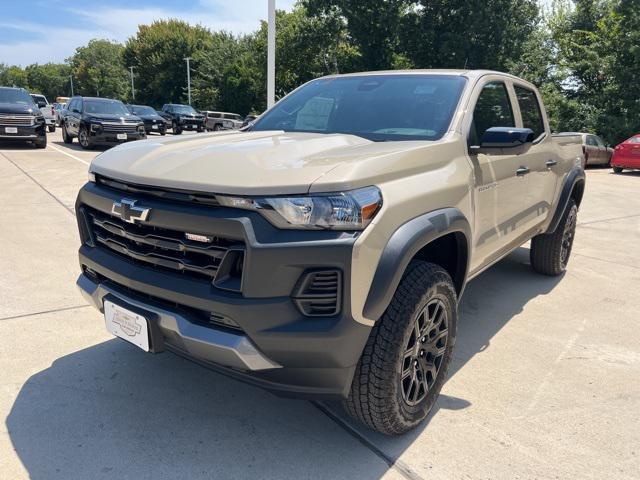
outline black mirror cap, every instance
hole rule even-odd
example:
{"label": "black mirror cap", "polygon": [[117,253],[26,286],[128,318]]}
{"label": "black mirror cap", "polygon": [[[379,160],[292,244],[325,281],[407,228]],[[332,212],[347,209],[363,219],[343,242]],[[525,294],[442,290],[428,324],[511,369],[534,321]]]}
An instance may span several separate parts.
{"label": "black mirror cap", "polygon": [[480,148],[512,148],[521,146],[534,141],[534,132],[528,128],[502,127],[491,127],[485,131],[482,137]]}

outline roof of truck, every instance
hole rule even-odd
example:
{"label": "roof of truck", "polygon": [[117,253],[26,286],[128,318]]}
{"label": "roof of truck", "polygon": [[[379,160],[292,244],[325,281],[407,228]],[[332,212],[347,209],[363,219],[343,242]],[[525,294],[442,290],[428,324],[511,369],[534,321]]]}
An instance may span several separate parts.
{"label": "roof of truck", "polygon": [[384,75],[420,74],[449,75],[453,75],[477,78],[486,75],[498,75],[507,76],[515,79],[522,80],[518,77],[508,73],[491,70],[480,69],[476,70],[462,69],[406,69],[404,70],[392,70],[370,71],[341,74],[329,75],[323,78],[350,76]]}

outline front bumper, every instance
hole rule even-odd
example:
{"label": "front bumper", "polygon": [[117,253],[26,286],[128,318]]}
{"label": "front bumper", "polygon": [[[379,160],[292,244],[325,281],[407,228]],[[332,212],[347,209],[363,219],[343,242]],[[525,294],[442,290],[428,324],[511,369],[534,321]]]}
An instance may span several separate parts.
{"label": "front bumper", "polygon": [[162,123],[154,123],[156,124],[149,123],[145,123],[144,125],[145,131],[147,134],[152,133],[161,133],[166,131],[166,125],[163,121]]}
{"label": "front bumper", "polygon": [[[326,231],[286,231],[275,229],[259,213],[143,197],[136,198],[152,212],[147,223],[151,226],[201,234],[242,239],[246,248],[241,292],[231,292],[214,287],[212,282],[136,263],[110,250],[87,241],[85,210],[91,209],[110,214],[113,202],[137,196],[90,182],[80,191],[76,206],[83,245],[78,252],[83,273],[77,283],[90,302],[100,310],[106,296],[113,296],[127,308],[137,309],[150,323],[152,352],[169,350],[218,371],[282,394],[316,398],[343,398],[348,394],[354,371],[372,327],[354,321],[350,308],[350,279],[351,257],[356,234]],[[340,269],[343,278],[340,311],[332,316],[309,317],[302,313],[293,297],[300,280],[307,271],[317,269]],[[232,331],[218,325],[202,324],[201,312],[231,319],[239,328]],[[261,360],[257,369],[246,356]]]}
{"label": "front bumper", "polygon": [[123,140],[117,138],[118,132],[105,132],[104,130],[100,130],[96,132],[90,132],[89,137],[91,144],[98,145],[104,145],[124,143],[137,140],[144,139],[146,138],[146,132],[141,132],[137,131],[134,133],[127,132],[127,138]]}
{"label": "front bumper", "polygon": [[[45,128],[45,123],[41,122],[31,126],[24,126],[4,125],[0,124],[0,139],[5,140],[12,140],[10,139],[26,141],[35,140],[46,135]],[[6,128],[12,129],[16,127],[16,133],[7,133]]]}

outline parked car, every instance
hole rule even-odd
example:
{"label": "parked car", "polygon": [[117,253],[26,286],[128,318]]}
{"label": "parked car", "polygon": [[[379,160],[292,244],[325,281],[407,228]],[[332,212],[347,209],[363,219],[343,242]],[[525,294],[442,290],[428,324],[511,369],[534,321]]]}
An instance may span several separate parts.
{"label": "parked car", "polygon": [[170,121],[173,134],[180,134],[185,130],[194,130],[200,132],[204,131],[204,116],[198,113],[194,108],[189,105],[175,104],[166,104],[162,107],[163,117]]}
{"label": "parked car", "polygon": [[233,129],[238,129],[242,127],[242,117],[237,114],[224,112],[210,111],[201,111],[205,118],[205,126],[206,130],[213,131]]}
{"label": "parked car", "polygon": [[54,112],[55,123],[59,128],[60,124],[61,113],[66,107],[66,103],[54,103],[53,106],[54,108]]}
{"label": "parked car", "polygon": [[87,97],[75,96],[69,102],[66,109],[61,112],[63,116],[61,122],[62,135],[64,143],[72,143],[73,138],[77,138],[82,148],[89,149],[96,145],[111,145],[146,138],[144,123],[139,117],[132,115],[121,101],[112,99],[93,97]]}
{"label": "parked car", "polygon": [[620,173],[625,169],[640,169],[640,134],[636,134],[615,147],[611,163],[614,173]]}
{"label": "parked car", "polygon": [[570,136],[575,135],[580,135],[582,139],[582,143],[584,159],[584,168],[588,165],[600,165],[609,166],[613,152],[613,149],[606,145],[599,136],[588,133],[582,133],[567,132],[559,134],[560,135],[566,134]]}
{"label": "parked car", "polygon": [[81,239],[79,288],[88,302],[104,312],[107,330],[150,352],[171,351],[226,374],[287,395],[342,399],[352,417],[385,434],[399,434],[414,428],[428,415],[445,381],[456,338],[458,302],[467,282],[530,239],[531,266],[540,274],[557,276],[567,269],[585,184],[580,137],[552,137],[539,92],[532,84],[511,75],[488,71],[437,70],[339,75],[316,79],[293,91],[264,113],[247,132],[223,132],[214,137],[186,139],[178,147],[171,141],[148,142],[134,149],[116,148],[92,159],[89,183],[80,190],[76,204]]}
{"label": "parked car", "polygon": [[26,90],[22,88],[0,87],[0,141],[9,140],[16,141],[31,142],[38,148],[46,148],[47,142],[45,118],[33,99]]}
{"label": "parked car", "polygon": [[38,94],[30,94],[34,102],[38,107],[42,113],[46,124],[50,133],[54,133],[56,128],[54,108],[48,101],[44,95]]}
{"label": "parked car", "polygon": [[141,105],[127,105],[128,110],[134,115],[142,119],[144,123],[146,133],[158,133],[165,136],[166,130],[166,120],[155,111],[152,107]]}

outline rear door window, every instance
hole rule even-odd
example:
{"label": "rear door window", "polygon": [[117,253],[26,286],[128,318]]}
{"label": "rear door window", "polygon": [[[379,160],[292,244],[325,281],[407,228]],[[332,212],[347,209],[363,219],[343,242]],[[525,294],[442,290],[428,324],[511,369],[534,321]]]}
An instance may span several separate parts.
{"label": "rear door window", "polygon": [[521,113],[523,126],[525,128],[530,128],[534,133],[534,137],[537,138],[545,132],[543,119],[541,109],[535,92],[529,89],[515,85],[514,87]]}

